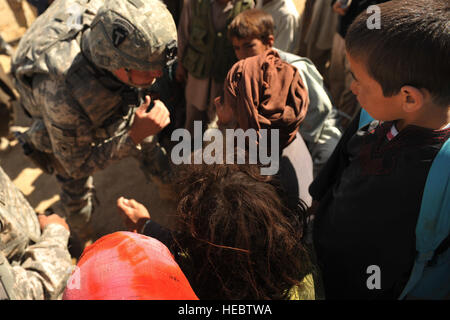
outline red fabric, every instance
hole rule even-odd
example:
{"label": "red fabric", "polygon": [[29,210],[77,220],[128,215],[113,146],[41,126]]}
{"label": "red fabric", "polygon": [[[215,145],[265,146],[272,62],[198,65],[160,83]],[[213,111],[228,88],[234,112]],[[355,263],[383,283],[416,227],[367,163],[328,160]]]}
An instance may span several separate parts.
{"label": "red fabric", "polygon": [[70,278],[63,296],[64,300],[198,300],[188,281],[166,246],[156,239],[132,232],[116,232],[103,237],[85,249],[75,269]]}

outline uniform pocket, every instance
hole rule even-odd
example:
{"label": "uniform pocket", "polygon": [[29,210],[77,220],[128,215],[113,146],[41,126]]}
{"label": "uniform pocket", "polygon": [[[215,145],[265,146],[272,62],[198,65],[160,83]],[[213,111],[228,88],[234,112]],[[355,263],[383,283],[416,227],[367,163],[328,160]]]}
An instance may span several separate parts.
{"label": "uniform pocket", "polygon": [[58,158],[65,159],[72,159],[73,155],[76,145],[76,133],[75,129],[63,129],[58,127],[54,125],[51,125],[51,129],[49,133],[50,134],[53,150],[55,154]]}

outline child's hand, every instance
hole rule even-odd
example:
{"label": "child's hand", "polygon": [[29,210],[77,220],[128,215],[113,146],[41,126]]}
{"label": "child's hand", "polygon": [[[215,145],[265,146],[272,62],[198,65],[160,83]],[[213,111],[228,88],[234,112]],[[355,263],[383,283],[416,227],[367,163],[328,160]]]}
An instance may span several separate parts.
{"label": "child's hand", "polygon": [[127,227],[128,231],[136,232],[137,233],[141,231],[146,221],[150,220],[150,215],[145,206],[138,202],[133,199],[127,199],[123,197],[117,198],[117,205],[119,212],[122,216],[124,218],[124,222]]}

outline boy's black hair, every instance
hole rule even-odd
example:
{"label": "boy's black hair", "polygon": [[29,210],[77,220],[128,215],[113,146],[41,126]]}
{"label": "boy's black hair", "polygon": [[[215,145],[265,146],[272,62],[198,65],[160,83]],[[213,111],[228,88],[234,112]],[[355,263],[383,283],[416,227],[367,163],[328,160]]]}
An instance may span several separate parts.
{"label": "boy's black hair", "polygon": [[274,24],[273,17],[269,14],[259,9],[250,9],[242,12],[236,16],[228,26],[228,38],[231,39],[234,37],[239,39],[256,38],[260,40],[267,45],[269,36],[274,35]]}
{"label": "boy's black hair", "polygon": [[367,21],[374,13],[363,12],[355,20],[350,27],[345,39],[347,52],[354,58],[362,60],[365,64],[369,74],[382,86],[384,96],[391,96],[397,94],[404,85],[427,89],[430,93],[435,104],[442,106],[448,106],[450,102],[450,2],[446,0],[394,0],[379,5],[381,20],[380,29],[369,29]]}

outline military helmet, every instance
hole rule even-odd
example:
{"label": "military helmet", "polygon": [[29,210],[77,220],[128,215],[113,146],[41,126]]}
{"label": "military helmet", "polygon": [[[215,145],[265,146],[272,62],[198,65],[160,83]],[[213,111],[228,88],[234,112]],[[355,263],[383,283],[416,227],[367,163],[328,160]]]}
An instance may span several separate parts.
{"label": "military helmet", "polygon": [[123,68],[146,71],[147,70],[161,70],[165,66],[173,61],[176,55],[177,41],[177,30],[172,16],[165,4],[158,0],[106,0],[104,5],[100,7],[91,25],[88,40],[93,62],[98,66],[111,71]]}

